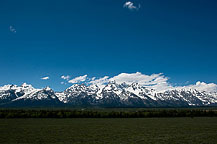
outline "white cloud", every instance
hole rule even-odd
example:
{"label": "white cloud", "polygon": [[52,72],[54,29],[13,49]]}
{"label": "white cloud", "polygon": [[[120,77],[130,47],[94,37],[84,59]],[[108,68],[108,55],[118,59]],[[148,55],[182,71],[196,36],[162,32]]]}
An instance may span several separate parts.
{"label": "white cloud", "polygon": [[65,80],[69,80],[70,76],[68,75],[66,76],[62,75],[61,78]]}
{"label": "white cloud", "polygon": [[95,78],[91,80],[93,81],[87,82],[91,84],[98,85],[100,87],[104,85],[109,82],[109,77],[107,76],[103,76],[105,77],[97,79],[94,77]]}
{"label": "white cloud", "polygon": [[167,78],[166,77],[161,74],[163,73],[158,74],[146,75],[139,72],[135,72],[137,73],[122,73],[116,76],[115,76],[109,80],[113,80],[117,82],[118,83],[122,83],[124,82],[128,84],[134,83],[138,83],[142,85],[150,85],[158,83],[166,82],[169,79]]}
{"label": "white cloud", "polygon": [[141,6],[140,4],[137,6],[135,6],[133,2],[127,1],[129,2],[124,2],[126,3],[122,6],[125,8],[127,8],[131,10],[139,10]]}
{"label": "white cloud", "polygon": [[137,73],[122,73],[118,75],[111,78],[107,77],[109,76],[102,77],[104,78],[95,79],[87,83],[92,84],[94,84],[100,86],[102,86],[106,84],[110,81],[114,81],[119,84],[124,83],[128,84],[137,83],[143,86],[144,86],[155,89],[155,90],[159,91],[166,90],[172,87],[167,81],[168,81],[168,78],[163,75],[161,74],[163,73],[158,74],[146,75],[139,72],[135,72]]}
{"label": "white cloud", "polygon": [[44,80],[48,80],[50,78],[48,77],[44,77],[40,79]]}
{"label": "white cloud", "polygon": [[[132,74],[126,73],[122,73],[109,79],[111,80],[109,81],[113,80],[117,82],[118,83],[122,83],[124,82],[128,84],[135,83],[139,83],[140,85],[154,89],[159,92],[174,89],[187,89],[185,90],[195,89],[199,91],[216,92],[217,92],[217,85],[213,83],[210,83],[208,84],[204,82],[197,82],[197,83],[193,85],[179,86],[175,87],[171,85],[168,81],[168,77],[165,77],[162,73],[149,75],[146,75],[139,72],[135,73],[130,73]],[[188,82],[189,84],[189,81]]]}
{"label": "white cloud", "polygon": [[180,87],[174,87],[177,89],[185,89],[190,90],[191,89],[195,89],[199,91],[215,92],[217,92],[217,85],[213,83],[210,83],[206,84],[208,83],[197,81],[199,82],[195,82],[197,83],[193,85],[189,85]]}
{"label": "white cloud", "polygon": [[68,81],[70,83],[75,83],[84,82],[86,80],[87,76],[88,75],[83,75],[85,76],[80,76]]}
{"label": "white cloud", "polygon": [[164,89],[167,89],[171,87],[168,83],[168,78],[163,75],[161,74],[163,73],[148,75],[146,75],[139,72],[135,72],[137,73],[130,73],[132,74],[126,73],[122,73],[110,79],[110,81],[116,81],[118,83],[123,83],[125,82],[127,84],[137,83],[143,86],[149,87],[157,90],[160,91]]}
{"label": "white cloud", "polygon": [[70,83],[74,83],[85,82],[88,84],[93,85],[91,84],[97,85],[100,87],[102,87],[111,81],[114,81],[119,84],[124,83],[128,84],[137,83],[145,87],[153,89],[157,91],[158,92],[162,92],[167,90],[178,89],[187,89],[185,90],[195,89],[199,91],[216,92],[217,92],[217,85],[213,83],[197,82],[196,84],[188,85],[186,85],[190,82],[185,83],[185,86],[172,86],[168,81],[169,78],[162,74],[163,73],[147,75],[140,73],[142,72],[137,72],[135,73],[121,73],[113,77],[106,76],[99,78],[93,77],[91,78],[87,78],[87,75],[77,77],[73,79],[68,81]]}
{"label": "white cloud", "polygon": [[9,30],[13,33],[16,33],[16,29],[12,26],[9,26]]}
{"label": "white cloud", "polygon": [[65,82],[61,82],[62,85],[67,85],[67,83]]}
{"label": "white cloud", "polygon": [[93,81],[97,78],[95,77],[91,78],[91,80]]}

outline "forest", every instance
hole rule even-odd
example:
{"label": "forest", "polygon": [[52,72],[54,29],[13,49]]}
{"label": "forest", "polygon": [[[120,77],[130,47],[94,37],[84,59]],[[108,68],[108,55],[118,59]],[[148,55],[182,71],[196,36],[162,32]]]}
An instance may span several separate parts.
{"label": "forest", "polygon": [[144,118],[163,117],[216,117],[217,115],[217,110],[213,109],[190,109],[192,108],[186,109],[162,109],[158,108],[160,109],[125,109],[127,110],[121,109],[0,109],[0,118]]}

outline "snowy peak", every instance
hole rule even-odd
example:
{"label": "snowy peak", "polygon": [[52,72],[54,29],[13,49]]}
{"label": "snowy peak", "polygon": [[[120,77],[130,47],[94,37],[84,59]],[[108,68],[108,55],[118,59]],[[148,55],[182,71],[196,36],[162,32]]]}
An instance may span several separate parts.
{"label": "snowy peak", "polygon": [[42,90],[47,91],[52,91],[53,93],[53,90],[49,87],[48,86]]}
{"label": "snowy peak", "polygon": [[79,85],[80,84],[75,84],[73,85],[65,90],[65,91],[70,92],[83,92],[87,90],[87,86],[83,84]]}
{"label": "snowy peak", "polygon": [[20,86],[14,85],[13,84],[11,85],[6,85],[2,87],[0,87],[0,91],[15,90],[16,92],[25,91],[30,91],[35,89],[31,86],[33,85],[29,85],[25,83]]}
{"label": "snowy peak", "polygon": [[103,89],[105,91],[116,91],[121,90],[121,89],[120,85],[114,82],[111,82],[106,85],[105,86]]}
{"label": "snowy peak", "polygon": [[16,90],[18,86],[16,85],[12,85],[14,84],[10,85],[5,85],[1,87],[0,88],[1,91],[12,90]]}
{"label": "snowy peak", "polygon": [[55,99],[57,98],[54,91],[51,88],[47,87],[43,89],[36,89],[31,86],[33,85],[29,85],[25,83],[24,82],[21,86],[13,85],[6,85],[2,87],[0,87],[0,104],[5,102],[16,101],[25,100],[23,101],[30,100],[32,101],[37,100],[42,100]]}
{"label": "snowy peak", "polygon": [[21,86],[21,87],[26,88],[31,88],[33,86],[26,83],[23,83]]}

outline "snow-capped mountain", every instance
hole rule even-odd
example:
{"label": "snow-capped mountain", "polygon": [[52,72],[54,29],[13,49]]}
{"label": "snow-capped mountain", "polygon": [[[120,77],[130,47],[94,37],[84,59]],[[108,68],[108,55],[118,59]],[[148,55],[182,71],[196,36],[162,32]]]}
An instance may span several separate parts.
{"label": "snow-capped mountain", "polygon": [[36,89],[31,86],[33,85],[28,85],[25,83],[20,86],[14,85],[6,85],[2,87],[0,87],[0,107],[1,105],[4,106],[54,106],[58,104],[60,104],[63,102],[60,102],[55,93],[51,88],[47,87],[43,89]]}
{"label": "snow-capped mountain", "polygon": [[127,84],[126,83],[118,84],[114,81],[102,86],[95,85],[75,84],[68,88],[62,92],[54,92],[51,88],[47,87],[43,89],[37,89],[25,83],[21,86],[13,85],[6,85],[0,88],[0,106],[50,106],[83,106],[88,107],[92,106],[103,107],[176,107],[199,106],[217,106],[217,92],[211,92],[201,91],[194,89],[173,89],[162,92],[158,92],[152,89],[142,86],[137,83]]}

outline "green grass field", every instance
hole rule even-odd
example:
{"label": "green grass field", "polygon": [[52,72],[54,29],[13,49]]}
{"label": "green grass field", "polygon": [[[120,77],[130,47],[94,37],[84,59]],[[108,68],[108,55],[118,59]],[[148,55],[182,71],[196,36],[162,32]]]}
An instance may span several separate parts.
{"label": "green grass field", "polygon": [[161,144],[169,143],[173,144],[178,143],[182,144],[186,143],[193,144],[191,143],[200,144],[217,144],[217,117],[205,117],[201,118],[199,117],[197,118],[127,118],[123,119],[119,118],[97,119],[92,118],[74,119],[5,119],[0,119],[0,143],[65,143],[83,143],[85,144],[90,143],[94,144],[111,143],[125,144],[138,143],[146,143]]}

